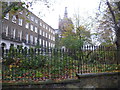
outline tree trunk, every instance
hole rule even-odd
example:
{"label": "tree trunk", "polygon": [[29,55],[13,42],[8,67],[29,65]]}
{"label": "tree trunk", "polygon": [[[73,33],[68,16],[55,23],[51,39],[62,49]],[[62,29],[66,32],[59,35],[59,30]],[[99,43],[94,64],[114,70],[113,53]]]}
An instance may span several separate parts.
{"label": "tree trunk", "polygon": [[[117,52],[117,61],[119,65],[120,61],[120,57],[119,59],[120,53],[120,26],[116,25],[118,24],[116,21],[115,15],[113,10],[112,9],[112,8],[108,0],[106,0],[106,2],[110,11],[110,12],[112,16],[115,27],[116,36],[116,40]],[[120,8],[119,4],[118,7],[119,8]]]}
{"label": "tree trunk", "polygon": [[120,28],[119,26],[116,32],[116,39],[117,37],[116,41],[117,51],[117,61],[119,65],[120,63]]}
{"label": "tree trunk", "polygon": [[118,27],[118,30],[116,31],[116,35],[117,39],[116,42],[117,50],[120,50],[120,27]]}

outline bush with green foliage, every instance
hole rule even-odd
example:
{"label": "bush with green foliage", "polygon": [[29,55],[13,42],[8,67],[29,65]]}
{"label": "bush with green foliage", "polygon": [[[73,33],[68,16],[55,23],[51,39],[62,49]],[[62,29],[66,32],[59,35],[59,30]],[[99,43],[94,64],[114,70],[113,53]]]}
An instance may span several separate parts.
{"label": "bush with green foliage", "polygon": [[17,66],[15,67],[19,67],[27,69],[31,69],[43,67],[45,65],[47,58],[47,56],[39,55],[41,54],[36,54],[36,51],[35,53],[33,48],[32,48],[28,50],[27,48],[23,49],[22,47],[17,48],[13,47],[11,47],[6,55],[6,57],[4,57],[3,61],[3,65],[7,66],[14,65],[14,67]]}

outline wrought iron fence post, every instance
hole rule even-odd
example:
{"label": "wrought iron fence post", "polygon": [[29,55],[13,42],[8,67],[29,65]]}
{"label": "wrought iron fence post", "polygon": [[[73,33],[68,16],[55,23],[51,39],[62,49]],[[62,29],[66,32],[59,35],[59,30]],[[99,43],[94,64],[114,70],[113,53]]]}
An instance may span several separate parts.
{"label": "wrought iron fence post", "polygon": [[2,45],[1,49],[2,47],[2,60],[4,57],[4,47]]}
{"label": "wrought iron fence post", "polygon": [[117,59],[116,57],[117,61],[117,65],[119,65],[120,63],[120,56],[119,58],[120,54],[120,50],[118,48],[117,50]]}

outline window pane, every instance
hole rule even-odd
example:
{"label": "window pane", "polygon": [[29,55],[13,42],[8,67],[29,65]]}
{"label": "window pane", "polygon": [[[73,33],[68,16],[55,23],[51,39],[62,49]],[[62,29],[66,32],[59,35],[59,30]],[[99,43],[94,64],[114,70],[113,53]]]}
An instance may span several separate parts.
{"label": "window pane", "polygon": [[31,29],[33,32],[33,25],[31,25]]}
{"label": "window pane", "polygon": [[35,31],[37,34],[37,27],[35,27]]}
{"label": "window pane", "polygon": [[28,24],[27,22],[25,27],[28,29],[29,27],[29,22]]}
{"label": "window pane", "polygon": [[15,23],[16,23],[16,16],[13,16],[12,18],[12,22]]}
{"label": "window pane", "polygon": [[4,18],[8,20],[9,18],[9,13],[7,13]]}
{"label": "window pane", "polygon": [[19,23],[17,23],[21,26],[22,26],[22,22],[23,20],[19,18]]}

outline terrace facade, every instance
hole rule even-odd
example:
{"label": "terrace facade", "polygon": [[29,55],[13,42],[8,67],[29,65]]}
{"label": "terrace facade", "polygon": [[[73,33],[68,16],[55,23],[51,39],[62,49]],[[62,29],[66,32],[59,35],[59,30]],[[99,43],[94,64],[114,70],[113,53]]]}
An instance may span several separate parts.
{"label": "terrace facade", "polygon": [[9,45],[14,45],[16,47],[20,45],[22,45],[24,47],[33,47],[37,46],[44,47],[54,47],[55,45],[55,30],[41,19],[35,15],[31,12],[25,9],[25,10],[22,11],[17,13],[16,15],[12,15],[9,13],[8,12],[4,18],[3,20],[2,18],[2,38],[1,45],[5,47],[5,48],[9,48],[11,46]]}

